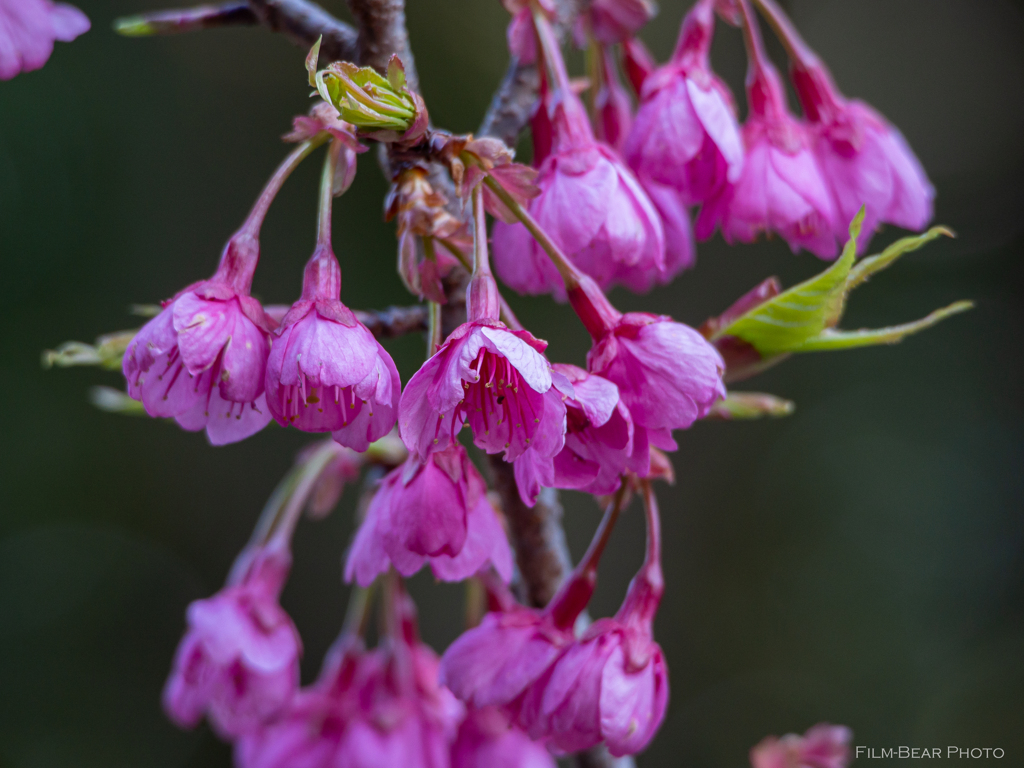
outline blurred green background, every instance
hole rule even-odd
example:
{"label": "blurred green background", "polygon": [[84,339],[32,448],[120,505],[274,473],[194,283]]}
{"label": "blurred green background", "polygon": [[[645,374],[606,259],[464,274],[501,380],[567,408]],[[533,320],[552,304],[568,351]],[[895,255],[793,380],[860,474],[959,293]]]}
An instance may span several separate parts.
{"label": "blurred green background", "polygon": [[[1004,0],[794,0],[786,4],[802,32],[827,60],[844,92],[870,101],[904,131],[938,187],[937,218],[960,234],[910,255],[854,294],[844,325],[851,328],[907,321],[962,297],[978,307],[896,347],[797,358],[742,386],[795,399],[796,414],[777,421],[699,424],[679,438],[676,487],[662,493],[668,590],[656,626],[672,672],[672,699],[665,725],[640,766],[741,768],[749,748],[766,734],[800,731],[821,720],[850,724],[860,746],[1002,746],[1005,765],[1024,765],[1024,565],[1021,258],[1024,229],[1024,7]],[[118,376],[90,369],[41,371],[40,350],[133,325],[128,305],[155,302],[213,271],[217,255],[285,149],[277,139],[308,104],[302,51],[257,27],[147,40],[118,39],[109,29],[113,17],[164,5],[156,0],[80,0],[94,29],[72,45],[59,45],[46,69],[0,84],[0,271],[4,292],[0,346],[0,754],[2,768],[227,767],[230,752],[206,729],[178,732],[160,712],[159,695],[189,602],[217,590],[267,496],[308,437],[272,427],[243,443],[219,449],[164,422],[102,414],[85,401],[91,383],[119,385]],[[505,66],[504,12],[496,0],[409,0],[409,22],[426,100],[437,123],[455,130],[474,129]],[[730,248],[717,238],[700,246],[697,269],[644,298],[617,292],[621,307],[666,312],[695,326],[771,273],[791,284],[819,270],[822,263],[777,241]],[[282,598],[305,640],[304,679],[311,680],[345,610],[339,560],[350,535],[354,492],[328,520],[299,527],[294,574]],[[385,185],[370,154],[353,189],[336,205],[336,245],[344,270],[343,299],[358,309],[409,301],[395,275],[393,227],[380,222]],[[269,303],[288,303],[299,293],[301,268],[313,244],[317,162],[296,172],[268,217],[255,292]],[[594,613],[612,613],[643,553],[643,517],[634,510],[623,518],[603,565]],[[543,300],[512,301],[535,334],[550,340],[553,359],[582,362],[588,340],[567,309]],[[461,589],[420,576],[413,582],[426,639],[440,651],[461,627]],[[745,62],[737,30],[720,30],[713,64],[740,95]],[[592,500],[566,493],[566,522],[574,554],[580,555],[598,518]],[[645,37],[662,60],[671,49],[686,3],[667,0]],[[420,362],[421,338],[387,344],[406,379]],[[879,247],[900,234],[888,230],[874,240]],[[341,0],[326,6],[344,16]]]}

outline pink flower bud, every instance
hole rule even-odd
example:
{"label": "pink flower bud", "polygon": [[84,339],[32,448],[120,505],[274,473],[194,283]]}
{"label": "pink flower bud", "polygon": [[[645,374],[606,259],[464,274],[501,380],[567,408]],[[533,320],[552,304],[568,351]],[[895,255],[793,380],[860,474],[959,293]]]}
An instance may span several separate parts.
{"label": "pink flower bud", "polygon": [[186,430],[195,431],[205,428],[211,444],[220,445],[244,439],[263,428],[271,418],[266,405],[263,382],[269,350],[270,323],[258,301],[247,293],[258,254],[258,243],[243,230],[226,245],[219,270],[211,279],[191,285],[165,304],[163,311],[141,328],[124,353],[123,368],[130,396],[142,402],[150,416],[176,419]]}
{"label": "pink flower bud", "polygon": [[743,147],[731,97],[726,86],[710,71],[709,54],[714,22],[713,2],[700,0],[685,17],[675,53],[670,61],[643,80],[638,111],[624,147],[624,154],[631,167],[641,176],[678,190],[687,205],[701,203],[738,178],[744,162]]}
{"label": "pink flower bud", "polygon": [[542,457],[530,449],[515,462],[515,475],[520,494],[524,501],[532,507],[542,487],[571,488],[598,495],[612,494],[620,485],[622,473],[629,469],[645,475],[649,461],[646,443],[634,457],[633,423],[628,411],[620,402],[618,388],[612,382],[571,365],[555,364],[554,368],[572,382],[575,396],[566,399],[567,415],[567,429],[564,449],[554,457]]}
{"label": "pink flower bud", "polygon": [[610,47],[602,46],[600,51],[601,85],[595,97],[597,116],[594,127],[597,138],[617,151],[621,151],[633,121],[633,113],[632,102],[620,79],[614,53]]}
{"label": "pink flower bud", "polygon": [[532,740],[520,729],[510,723],[506,714],[496,706],[479,709],[470,709],[460,728],[451,752],[451,768],[556,768],[556,761],[542,745]]}
{"label": "pink flower bud", "polygon": [[46,63],[52,53],[55,41],[69,42],[90,29],[90,21],[80,10],[73,6],[48,0],[0,0],[0,80],[9,80],[20,73],[39,69]]}
{"label": "pink flower bud", "polygon": [[424,459],[413,456],[384,478],[368,509],[348,555],[344,577],[366,587],[392,564],[403,576],[410,576],[428,562],[437,577],[446,581],[459,581],[477,572],[489,562],[506,581],[512,577],[512,558],[508,543],[496,512],[487,499],[485,484],[460,444],[454,443],[443,450],[431,453]]}
{"label": "pink flower bud", "polygon": [[280,424],[312,432],[331,432],[339,443],[360,451],[388,433],[394,425],[401,385],[397,370],[390,356],[347,307],[339,301],[341,276],[337,261],[329,245],[320,245],[307,265],[302,296],[284,318],[268,360],[266,375],[267,402],[271,413]]}
{"label": "pink flower bud", "polygon": [[215,730],[225,738],[233,738],[253,730],[283,710],[290,702],[298,686],[301,642],[294,624],[278,603],[278,597],[290,566],[290,557],[285,551],[266,549],[256,553],[246,573],[238,583],[229,585],[211,598],[192,602],[187,611],[188,628],[175,656],[174,666],[163,693],[164,709],[180,727],[194,727],[205,713]]}
{"label": "pink flower bud", "polygon": [[475,445],[490,453],[504,452],[505,460],[512,461],[531,446],[545,455],[554,455],[562,448],[565,429],[565,407],[557,388],[569,386],[557,376],[553,377],[550,364],[542,353],[547,345],[526,331],[510,331],[499,321],[486,319],[468,322],[457,328],[433,355],[408,382],[399,404],[399,427],[402,438],[410,452],[423,457],[451,445],[466,422],[473,428]]}
{"label": "pink flower bud", "polygon": [[767,737],[751,750],[750,757],[752,768],[845,768],[851,762],[850,747],[853,732],[847,727],[822,723],[812,727],[803,736],[789,734],[781,738]]}

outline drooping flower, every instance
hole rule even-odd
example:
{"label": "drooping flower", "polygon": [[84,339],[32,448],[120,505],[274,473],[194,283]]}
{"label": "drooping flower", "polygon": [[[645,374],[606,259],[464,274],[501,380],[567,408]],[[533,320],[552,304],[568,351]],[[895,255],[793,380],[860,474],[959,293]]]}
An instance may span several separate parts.
{"label": "drooping flower", "polygon": [[516,701],[531,684],[543,675],[559,655],[573,640],[572,625],[590,597],[588,592],[581,600],[577,598],[571,609],[563,609],[557,613],[550,609],[543,611],[519,606],[509,595],[500,610],[486,614],[479,625],[466,631],[450,645],[441,658],[440,682],[472,708],[509,705]]}
{"label": "drooping flower", "polygon": [[752,768],[845,768],[851,762],[850,745],[852,738],[852,731],[844,726],[821,723],[812,727],[802,736],[795,734],[788,734],[780,739],[772,736],[767,737],[750,750],[750,759]]}
{"label": "drooping flower", "polygon": [[21,73],[39,69],[47,62],[52,53],[55,41],[69,42],[90,29],[89,19],[76,7],[62,3],[55,3],[50,0],[0,0],[0,80],[9,80]]}
{"label": "drooping flower", "polygon": [[544,455],[554,455],[562,448],[565,429],[565,408],[559,388],[571,393],[571,386],[553,371],[543,354],[546,344],[525,331],[511,331],[498,320],[497,287],[488,273],[483,293],[494,294],[486,310],[474,312],[471,299],[470,320],[457,328],[408,382],[399,406],[399,427],[402,438],[409,450],[421,458],[452,445],[465,422],[472,427],[475,445],[490,453],[504,452],[506,461],[513,461],[530,447]]}
{"label": "drooping flower", "polygon": [[[586,8],[586,12],[579,17],[579,23],[586,25],[590,32],[597,41],[606,45],[624,41],[634,36],[657,12],[657,6],[650,0],[593,0]],[[577,39],[583,37],[577,33]]]}
{"label": "drooping flower", "polygon": [[660,528],[656,503],[648,482],[644,487],[648,526],[647,554],[643,566],[631,583],[624,602],[614,618],[598,620],[586,630],[580,639],[566,648],[545,674],[527,689],[517,710],[517,721],[534,739],[545,738],[551,750],[560,753],[574,752],[605,743],[613,756],[638,753],[646,747],[663,720],[668,703],[668,675],[662,651],[653,638],[652,624],[664,587],[660,561]]}
{"label": "drooping flower", "polygon": [[726,395],[722,379],[724,363],[720,355],[699,332],[668,317],[642,313],[621,313],[613,307],[598,287],[584,277],[569,293],[569,300],[593,338],[594,344],[587,357],[588,370],[617,384],[621,401],[627,408],[635,425],[634,444],[641,445],[646,441],[659,448],[675,450],[670,430],[687,428],[695,421],[705,416],[714,402]]}
{"label": "drooping flower", "polygon": [[554,368],[573,383],[574,396],[566,399],[567,415],[567,428],[564,448],[555,457],[541,457],[530,449],[515,462],[515,475],[521,498],[530,505],[534,503],[542,487],[574,489],[597,495],[606,495],[614,492],[620,485],[622,473],[628,468],[645,476],[649,464],[648,445],[642,444],[634,456],[632,417],[620,401],[618,387],[610,381],[571,365],[555,363]]}
{"label": "drooping flower", "polygon": [[506,581],[511,578],[512,556],[501,522],[487,497],[485,484],[460,444],[454,443],[443,450],[434,452],[423,458],[413,456],[384,478],[369,507],[348,555],[345,571],[346,580],[366,586],[392,565],[404,576],[410,576],[428,562],[437,578],[447,581],[459,581],[476,573],[489,562]]}
{"label": "drooping flower", "polygon": [[163,693],[164,709],[180,727],[194,727],[205,714],[216,731],[225,738],[233,738],[252,731],[287,707],[298,688],[301,642],[294,624],[278,603],[278,597],[290,567],[290,556],[285,548],[268,547],[256,553],[243,577],[210,598],[193,602],[187,612],[188,628],[175,656],[174,666]]}
{"label": "drooping flower", "polygon": [[675,189],[647,178],[639,176],[640,182],[658,213],[662,222],[665,236],[665,267],[663,271],[654,276],[654,281],[660,284],[667,284],[683,271],[693,267],[696,261],[696,248],[689,213],[681,195]]}
{"label": "drooping flower", "polygon": [[142,401],[149,416],[175,418],[182,427],[193,432],[205,428],[211,444],[220,445],[244,439],[265,427],[272,417],[263,392],[273,322],[258,301],[249,294],[259,255],[259,232],[269,207],[286,179],[308,154],[327,138],[326,132],[323,137],[305,141],[285,158],[262,191],[245,222],[226,244],[216,272],[210,279],[190,285],[164,304],[164,309],[141,329],[124,352],[123,367],[130,397]]}
{"label": "drooping flower", "polygon": [[437,657],[417,639],[414,623],[406,620],[390,631],[379,648],[366,652],[360,640],[344,636],[328,655],[318,682],[300,692],[283,715],[235,741],[235,761],[238,768],[376,768],[383,765],[416,768],[449,768],[450,748],[465,710],[452,694],[437,684]]}
{"label": "drooping flower", "polygon": [[788,242],[794,253],[802,247],[824,259],[834,259],[839,252],[835,233],[840,225],[834,203],[812,149],[811,138],[805,126],[789,112],[778,72],[765,54],[756,21],[746,4],[742,4],[747,17],[744,28],[749,60],[747,83],[749,114],[743,132],[746,157],[741,175],[735,182],[719,189],[702,207],[696,226],[697,239],[709,238],[719,223],[726,242],[753,242],[763,233],[776,233]]}
{"label": "drooping flower", "polygon": [[836,87],[827,68],[806,44],[783,11],[773,1],[760,4],[785,44],[791,60],[791,75],[806,118],[813,150],[836,204],[835,234],[841,243],[846,239],[848,226],[863,204],[866,213],[858,245],[862,253],[878,226],[885,222],[919,232],[932,219],[934,190],[922,166],[899,131],[866,103],[848,100]]}
{"label": "drooping flower", "polygon": [[507,715],[496,706],[480,709],[470,709],[460,727],[451,751],[451,768],[556,768],[556,762],[549,752],[540,744],[530,739],[526,733],[510,723]]}
{"label": "drooping flower", "polygon": [[360,451],[388,433],[394,426],[401,386],[399,376],[392,359],[370,332],[339,299],[341,280],[340,267],[328,243],[320,243],[306,267],[302,296],[285,316],[269,357],[266,375],[267,404],[275,419],[281,424],[312,432],[331,432],[339,443]]}
{"label": "drooping flower", "polygon": [[[664,272],[664,233],[658,215],[636,178],[611,149],[596,140],[581,101],[572,90],[558,46],[545,43],[545,57],[556,76],[543,108],[548,110],[552,128],[552,149],[540,164],[536,184],[541,193],[529,202],[529,213],[578,267],[604,286],[622,284],[637,292],[650,287],[650,275]],[[507,285],[524,294],[552,293],[564,299],[563,284],[541,249],[522,224],[496,223],[493,234],[496,272]],[[536,26],[542,40],[551,35],[549,26],[542,23]]]}
{"label": "drooping flower", "polygon": [[269,347],[270,323],[258,301],[248,294],[258,255],[258,241],[244,228],[226,245],[219,269],[211,279],[191,285],[165,304],[163,310],[143,327],[128,346],[122,363],[130,397],[142,402],[150,416],[175,419],[184,428],[193,432],[205,428],[210,443],[220,445],[241,440],[262,429],[271,420],[262,390]]}
{"label": "drooping flower", "polygon": [[698,204],[710,198],[719,190],[738,179],[743,166],[743,146],[731,96],[726,85],[711,72],[709,55],[714,23],[714,4],[712,0],[700,0],[685,17],[674,55],[669,62],[644,78],[640,92],[640,104],[624,148],[624,156],[637,174],[674,189],[681,195],[684,204]]}

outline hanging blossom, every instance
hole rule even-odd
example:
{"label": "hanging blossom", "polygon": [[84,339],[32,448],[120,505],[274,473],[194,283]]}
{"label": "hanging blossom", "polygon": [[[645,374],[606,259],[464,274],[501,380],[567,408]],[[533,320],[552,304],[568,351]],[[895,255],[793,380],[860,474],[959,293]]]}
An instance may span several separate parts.
{"label": "hanging blossom", "polygon": [[408,382],[399,405],[399,431],[410,452],[422,458],[450,446],[466,422],[472,427],[474,444],[489,453],[503,452],[506,461],[514,461],[529,447],[543,455],[554,455],[563,448],[566,412],[562,394],[572,394],[571,384],[553,369],[542,353],[547,345],[524,330],[512,331],[499,321],[500,299],[488,262],[486,228],[482,187],[478,183],[473,191],[475,272],[467,291],[467,322],[458,327]]}
{"label": "hanging blossom", "polygon": [[743,26],[749,61],[747,84],[749,115],[742,132],[747,154],[742,173],[736,182],[720,189],[703,206],[697,220],[696,231],[698,239],[709,238],[719,223],[726,242],[754,242],[761,233],[776,233],[788,242],[794,252],[803,248],[823,259],[834,259],[839,252],[835,233],[840,226],[838,213],[812,149],[810,136],[805,126],[789,112],[784,91],[777,71],[766,55],[757,24],[748,3],[743,2],[744,20]]}
{"label": "hanging blossom", "polygon": [[238,768],[333,768],[340,766],[371,768],[382,765],[416,768],[449,768],[451,746],[465,711],[461,704],[437,682],[438,660],[431,650],[419,641],[412,602],[397,586],[393,586],[395,605],[385,609],[389,615],[387,634],[379,648],[366,652],[360,639],[347,631],[328,655],[318,681],[300,692],[284,714],[255,731],[246,734],[235,742],[235,762]]}
{"label": "hanging blossom", "polygon": [[[657,213],[637,179],[610,148],[596,140],[582,102],[573,90],[561,55],[545,17],[536,12],[534,25],[543,44],[546,64],[553,74],[550,88],[540,109],[546,109],[551,127],[551,151],[540,163],[536,184],[541,193],[529,202],[528,211],[551,235],[575,264],[605,287],[620,283],[637,292],[649,289],[655,277],[665,274],[665,233]],[[557,274],[522,224],[496,223],[494,230],[495,268],[501,280],[522,294],[552,293],[564,300],[564,290]]]}
{"label": "hanging blossom", "polygon": [[726,396],[722,377],[725,367],[721,355],[694,329],[664,316],[642,313],[621,313],[615,309],[597,286],[584,275],[577,274],[570,279],[569,301],[592,337],[594,344],[587,356],[587,370],[617,384],[620,398],[631,416],[635,427],[634,450],[646,443],[667,450],[675,450],[677,446],[671,436],[671,430],[688,428],[695,421],[706,416],[714,402]]}
{"label": "hanging blossom", "polygon": [[213,727],[223,738],[234,738],[253,730],[265,721],[277,715],[289,704],[299,685],[299,661],[302,645],[294,624],[277,602],[292,563],[287,547],[278,539],[273,544],[243,553],[240,559],[241,573],[230,579],[227,586],[211,598],[192,602],[187,611],[188,629],[177,650],[172,671],[163,692],[164,708],[170,718],[180,727],[193,728],[205,714]]}
{"label": "hanging blossom", "polygon": [[528,735],[509,721],[508,716],[498,707],[488,707],[480,709],[470,709],[460,726],[456,740],[451,749],[451,768],[556,768],[555,760],[543,745],[530,739]]}
{"label": "hanging blossom", "polygon": [[390,432],[395,422],[401,387],[399,375],[392,359],[370,332],[340,300],[341,270],[330,243],[331,211],[336,170],[344,145],[339,142],[332,145],[323,178],[318,243],[305,271],[302,296],[284,317],[268,361],[266,372],[267,403],[275,419],[281,424],[312,432],[329,432],[341,444],[363,452],[373,442]]}
{"label": "hanging blossom", "polygon": [[656,503],[649,483],[644,483],[644,495],[648,529],[647,555],[640,571],[632,581],[624,601],[614,618],[599,620],[589,627],[578,640],[566,647],[544,675],[531,685],[515,708],[518,722],[535,739],[544,739],[555,754],[567,754],[605,743],[613,756],[636,754],[647,746],[663,720],[668,703],[668,673],[661,648],[653,639],[653,621],[664,587],[660,559],[660,526]]}
{"label": "hanging blossom", "polygon": [[450,645],[441,658],[439,681],[471,708],[501,707],[513,716],[523,696],[533,683],[542,677],[574,639],[574,625],[592,596],[596,583],[598,563],[622,506],[623,496],[621,491],[609,505],[587,552],[544,609],[527,608],[517,603],[505,584],[486,572],[480,574],[493,609],[486,614],[478,625],[466,631]]}
{"label": "hanging blossom", "polygon": [[751,768],[846,768],[851,761],[850,748],[852,733],[850,729],[844,726],[821,723],[809,729],[804,735],[788,734],[780,739],[772,736],[766,738],[752,749],[750,753]]}
{"label": "hanging blossom", "polygon": [[52,53],[55,41],[70,42],[90,29],[89,19],[76,7],[62,3],[55,3],[48,0],[0,0],[0,80],[9,80],[21,73],[39,69],[47,62]]}
{"label": "hanging blossom", "polygon": [[812,148],[837,205],[836,237],[845,242],[848,225],[863,204],[866,212],[858,248],[862,253],[879,225],[888,223],[916,231],[924,229],[932,217],[935,192],[922,166],[900,132],[871,107],[860,101],[850,101],[837,89],[827,68],[803,40],[790,21],[773,0],[757,0],[781,39],[790,55],[792,79],[806,117]]}
{"label": "hanging blossom", "polygon": [[245,222],[225,247],[217,270],[210,279],[194,283],[164,303],[162,311],[139,331],[127,348],[122,362],[130,396],[142,402],[149,416],[174,418],[184,428],[193,432],[205,428],[210,443],[220,445],[241,440],[261,430],[272,419],[263,394],[272,323],[259,302],[249,294],[259,255],[259,232],[266,213],[285,179],[315,147],[327,140],[327,133],[303,142],[284,160],[264,189]]}
{"label": "hanging blossom", "polygon": [[578,16],[575,31],[577,41],[585,41],[588,34],[600,43],[606,45],[621,42],[632,37],[649,21],[657,14],[657,5],[649,0],[592,0],[586,7],[586,11]]}
{"label": "hanging blossom", "polygon": [[[640,104],[623,152],[630,166],[641,178],[676,190],[685,205],[701,204],[739,177],[744,163],[743,145],[731,95],[726,85],[710,70],[709,54],[714,27],[714,0],[699,0],[685,17],[676,48],[670,61],[645,77],[640,88]],[[627,46],[627,72],[636,63],[637,44]]]}
{"label": "hanging blossom", "polygon": [[555,457],[544,457],[529,449],[515,463],[515,476],[521,498],[529,505],[534,505],[542,487],[574,489],[597,495],[611,494],[619,488],[622,474],[628,469],[643,474],[647,473],[650,463],[647,443],[640,444],[634,456],[633,422],[628,410],[620,401],[618,387],[608,380],[569,364],[554,364],[554,369],[563,374],[573,384],[574,396],[566,398],[567,420],[565,447]]}
{"label": "hanging blossom", "polygon": [[383,479],[366,512],[346,560],[345,579],[367,587],[392,565],[402,576],[411,576],[428,562],[437,578],[446,581],[462,581],[490,563],[506,582],[512,576],[512,555],[498,515],[488,499],[485,483],[461,445],[456,442],[423,458],[413,456]]}

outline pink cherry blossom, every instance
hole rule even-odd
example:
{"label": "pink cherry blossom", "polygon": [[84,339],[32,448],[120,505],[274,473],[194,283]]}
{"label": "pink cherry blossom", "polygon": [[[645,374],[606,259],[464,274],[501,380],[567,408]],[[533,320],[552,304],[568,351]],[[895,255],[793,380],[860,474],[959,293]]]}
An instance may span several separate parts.
{"label": "pink cherry blossom", "polygon": [[641,176],[639,180],[659,215],[664,229],[666,249],[664,270],[653,277],[658,284],[667,284],[683,271],[693,267],[696,261],[696,249],[689,213],[682,196],[676,189]]}
{"label": "pink cherry blossom", "polygon": [[926,226],[933,216],[934,190],[921,164],[899,131],[868,105],[859,101],[848,101],[838,92],[824,66],[813,62],[807,66],[796,64],[793,69],[793,78],[807,117],[811,145],[836,205],[835,234],[842,242],[848,235],[848,225],[863,205],[866,210],[858,249],[863,252],[879,226],[885,222],[918,232]]}
{"label": "pink cherry blossom", "polygon": [[394,426],[401,387],[399,376],[392,359],[370,332],[339,299],[341,279],[338,263],[329,245],[321,244],[306,267],[302,297],[285,316],[269,357],[266,374],[267,403],[275,419],[282,424],[313,432],[331,432],[339,443],[360,451],[388,433]]}
{"label": "pink cherry blossom", "polygon": [[506,581],[512,577],[512,556],[501,522],[487,497],[485,484],[460,444],[454,443],[443,450],[431,453],[425,459],[413,456],[385,477],[371,502],[348,555],[345,571],[346,580],[366,586],[392,565],[404,576],[410,576],[428,562],[437,578],[447,581],[458,581],[473,575],[489,562]]}
{"label": "pink cherry blossom", "polygon": [[55,41],[69,42],[90,29],[89,19],[76,7],[47,0],[0,0],[0,80],[9,80],[20,73],[40,69],[51,56]]}
{"label": "pink cherry blossom", "polygon": [[558,753],[571,753],[605,743],[613,756],[638,753],[647,746],[664,718],[668,700],[668,675],[662,651],[652,637],[654,617],[664,589],[660,558],[660,525],[656,502],[648,482],[644,488],[648,530],[646,558],[643,565],[631,584],[621,607],[614,618],[598,620],[586,630],[579,640],[566,647],[544,675],[529,687],[516,710],[517,722],[535,739],[546,739],[550,749]]}
{"label": "pink cherry blossom", "polygon": [[622,402],[629,411],[635,425],[634,444],[649,441],[651,445],[668,450],[676,449],[670,430],[687,428],[695,421],[705,416],[713,403],[726,395],[722,379],[724,363],[719,353],[699,332],[668,317],[642,313],[619,313],[592,281],[584,279],[569,293],[570,301],[595,342],[587,357],[588,370],[616,384]]}
{"label": "pink cherry blossom", "polygon": [[738,178],[744,164],[743,147],[731,97],[727,88],[710,70],[709,54],[714,24],[714,8],[711,0],[700,0],[685,17],[675,52],[669,62],[644,78],[640,94],[640,105],[623,151],[628,162],[637,174],[677,190],[687,205],[701,203]]}
{"label": "pink cherry blossom", "polygon": [[777,71],[765,55],[755,19],[751,16],[744,25],[750,61],[747,83],[749,114],[743,131],[746,159],[739,179],[719,189],[702,207],[696,226],[697,239],[707,239],[719,223],[726,242],[753,242],[763,233],[775,233],[787,241],[794,252],[803,248],[823,259],[833,259],[839,254],[835,233],[840,225],[833,200],[812,149],[812,142],[805,126],[789,113],[784,92]]}
{"label": "pink cherry blossom", "polygon": [[[652,274],[664,272],[664,232],[656,211],[637,180],[612,149],[596,141],[582,102],[572,89],[557,45],[553,42],[544,45],[548,64],[558,75],[541,109],[546,107],[551,124],[552,146],[540,165],[535,183],[541,192],[529,202],[528,212],[577,266],[604,286],[620,284],[638,292],[650,287]],[[523,294],[551,293],[564,300],[564,285],[543,251],[521,223],[496,222],[493,234],[496,272],[503,282]],[[537,34],[551,36],[550,29],[544,24]]]}
{"label": "pink cherry blossom", "polygon": [[490,453],[504,452],[505,460],[512,461],[531,446],[543,455],[554,455],[562,448],[565,429],[565,406],[558,388],[566,389],[569,385],[558,376],[553,376],[550,364],[542,354],[546,344],[525,331],[511,331],[497,320],[482,319],[465,323],[455,330],[436,352],[408,382],[399,406],[399,426],[402,439],[411,452],[422,457],[451,445],[465,423],[473,429],[475,445]]}
{"label": "pink cherry blossom", "polygon": [[[650,0],[592,0],[587,9],[586,15],[580,17],[581,23],[585,23],[596,40],[604,44],[613,44],[633,37],[639,29],[654,17],[657,12],[657,6]],[[582,37],[577,35],[578,40]]]}
{"label": "pink cherry blossom", "polygon": [[238,768],[377,768],[382,765],[416,768],[449,768],[450,749],[464,710],[451,693],[437,684],[437,656],[415,638],[388,637],[382,646],[367,653],[358,640],[346,637],[329,653],[319,680],[296,695],[286,713],[255,731],[245,734],[235,742],[235,761]]}
{"label": "pink cherry blossom", "polygon": [[542,457],[530,449],[515,462],[515,475],[520,494],[524,501],[532,506],[542,487],[571,488],[598,495],[610,494],[620,486],[622,473],[628,468],[645,475],[649,461],[646,445],[639,446],[638,456],[633,455],[633,424],[629,412],[620,402],[618,388],[612,382],[571,365],[557,364],[553,367],[572,382],[575,396],[566,399],[567,415],[567,429],[564,449],[554,457]]}
{"label": "pink cherry blossom", "polygon": [[574,640],[571,628],[575,615],[567,623],[556,621],[551,612],[532,609],[510,604],[503,611],[487,613],[479,625],[465,632],[451,644],[441,658],[440,681],[467,705],[478,708],[508,705],[515,701],[531,684],[543,675],[565,647]]}
{"label": "pink cherry blossom", "polygon": [[845,768],[851,762],[850,745],[852,738],[852,731],[844,726],[821,723],[812,727],[803,736],[789,734],[781,738],[767,737],[751,750],[750,757],[752,768]]}
{"label": "pink cherry blossom", "polygon": [[460,727],[451,751],[451,768],[556,768],[556,762],[549,752],[540,744],[532,740],[520,729],[510,723],[507,715],[496,706],[479,709],[470,709]]}
{"label": "pink cherry blossom", "polygon": [[244,230],[229,241],[216,274],[211,279],[191,285],[166,303],[162,311],[139,331],[126,350],[122,366],[130,395],[143,403],[149,416],[175,418],[182,427],[193,432],[205,428],[211,444],[222,445],[243,439],[262,429],[271,418],[265,399],[263,382],[269,350],[270,323],[258,301],[249,295],[248,288],[258,255],[258,242]]}
{"label": "pink cherry blossom", "polygon": [[278,603],[278,597],[290,567],[290,556],[279,548],[267,548],[256,554],[244,576],[212,597],[194,602],[187,609],[188,628],[175,657],[174,666],[163,693],[164,707],[170,717],[181,727],[194,727],[205,713],[216,731],[226,738],[232,738],[251,731],[283,710],[290,702],[298,686],[301,642],[294,624]]}

